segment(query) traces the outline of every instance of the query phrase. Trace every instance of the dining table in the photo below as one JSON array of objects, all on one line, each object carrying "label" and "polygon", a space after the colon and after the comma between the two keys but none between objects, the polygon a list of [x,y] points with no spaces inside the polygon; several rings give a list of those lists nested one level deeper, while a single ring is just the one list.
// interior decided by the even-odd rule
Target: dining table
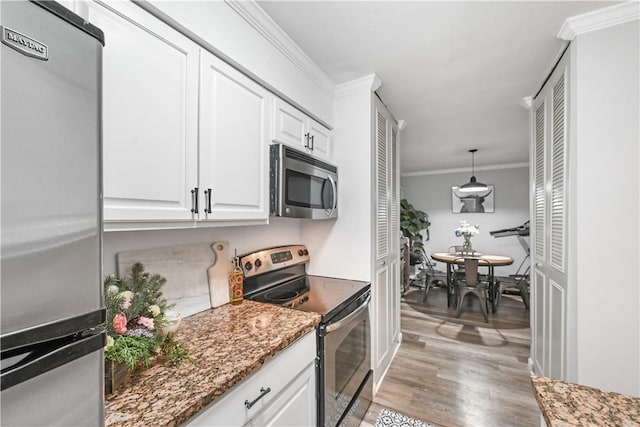
[{"label": "dining table", "polygon": [[499,284],[495,278],[495,267],[506,266],[513,264],[513,258],[506,256],[476,252],[444,252],[431,254],[431,259],[446,263],[447,269],[447,282],[448,296],[447,300],[448,306],[455,305],[456,298],[455,297],[457,290],[454,285],[454,266],[457,265],[463,266],[465,258],[475,258],[479,260],[479,267],[487,267],[487,278],[489,285],[489,300],[492,306],[492,311],[495,313],[499,304],[501,290]]}]

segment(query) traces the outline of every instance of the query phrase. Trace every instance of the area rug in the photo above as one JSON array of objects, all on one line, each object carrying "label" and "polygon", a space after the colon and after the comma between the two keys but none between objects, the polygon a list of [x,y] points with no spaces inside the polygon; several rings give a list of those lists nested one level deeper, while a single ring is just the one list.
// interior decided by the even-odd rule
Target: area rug
[{"label": "area rug", "polygon": [[429,424],[424,422],[398,413],[388,409],[382,409],[379,413],[375,423],[375,427],[434,427]]}]

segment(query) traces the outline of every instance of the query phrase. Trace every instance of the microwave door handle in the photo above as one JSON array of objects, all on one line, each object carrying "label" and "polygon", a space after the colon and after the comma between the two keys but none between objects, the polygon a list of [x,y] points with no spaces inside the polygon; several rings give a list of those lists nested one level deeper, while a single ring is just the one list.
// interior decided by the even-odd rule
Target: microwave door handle
[{"label": "microwave door handle", "polygon": [[326,334],[336,330],[340,328],[351,321],[358,316],[367,309],[371,299],[371,295],[369,295],[365,301],[355,310],[347,316],[340,320],[334,323],[332,323],[326,326]]},{"label": "microwave door handle", "polygon": [[325,210],[326,213],[329,218],[333,213],[334,212],[337,205],[337,187],[335,182],[331,175],[328,175],[328,179],[330,182],[332,186],[333,196],[332,206],[330,210],[329,209]]}]

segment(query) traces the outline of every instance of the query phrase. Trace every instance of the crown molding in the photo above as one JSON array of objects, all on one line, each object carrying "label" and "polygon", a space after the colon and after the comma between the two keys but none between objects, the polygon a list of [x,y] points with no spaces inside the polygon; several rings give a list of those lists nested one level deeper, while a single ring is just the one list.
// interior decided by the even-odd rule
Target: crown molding
[{"label": "crown molding", "polygon": [[[472,172],[472,168],[468,168],[457,168],[437,170],[411,172],[401,173],[401,177],[427,176],[434,175],[440,175],[456,173],[467,173]],[[527,161],[522,163],[516,163],[496,165],[489,165],[485,166],[475,167],[475,171],[482,171],[501,170],[505,169],[528,168],[529,164]]]},{"label": "crown molding", "polygon": [[381,81],[375,74],[371,74],[342,84],[336,86],[335,89],[334,99],[338,99],[364,92],[371,93],[375,92],[381,85]]},{"label": "crown molding", "polygon": [[639,19],[640,17],[640,3],[636,0],[627,2],[567,18],[561,27],[557,35],[558,38],[570,41],[574,39],[577,35],[606,28],[612,26]]},{"label": "crown molding", "polygon": [[402,120],[398,120],[398,127],[399,131],[403,131],[407,124],[406,120],[400,119]]},{"label": "crown molding", "polygon": [[229,6],[293,64],[329,96],[334,96],[335,84],[318,66],[272,19],[254,0],[225,0],[225,3]]}]

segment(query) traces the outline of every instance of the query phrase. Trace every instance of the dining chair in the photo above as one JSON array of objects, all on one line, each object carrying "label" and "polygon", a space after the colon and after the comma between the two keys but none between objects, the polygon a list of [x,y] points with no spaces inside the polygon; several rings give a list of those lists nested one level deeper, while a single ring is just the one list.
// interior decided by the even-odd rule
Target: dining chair
[{"label": "dining chair", "polygon": [[459,318],[462,310],[462,304],[466,296],[471,293],[475,294],[478,298],[480,302],[480,307],[485,320],[488,324],[488,295],[490,284],[485,281],[479,279],[478,269],[480,265],[487,265],[485,260],[475,257],[460,257],[455,260],[456,265],[459,263],[464,265],[464,278],[454,277],[456,286],[457,300],[456,317]]},{"label": "dining chair", "polygon": [[422,266],[420,268],[421,272],[419,273],[424,274],[424,286],[422,302],[425,303],[430,289],[438,284],[447,286],[447,291],[449,294],[450,290],[447,285],[447,273],[436,269],[433,261],[422,250],[420,254],[423,260]]}]

